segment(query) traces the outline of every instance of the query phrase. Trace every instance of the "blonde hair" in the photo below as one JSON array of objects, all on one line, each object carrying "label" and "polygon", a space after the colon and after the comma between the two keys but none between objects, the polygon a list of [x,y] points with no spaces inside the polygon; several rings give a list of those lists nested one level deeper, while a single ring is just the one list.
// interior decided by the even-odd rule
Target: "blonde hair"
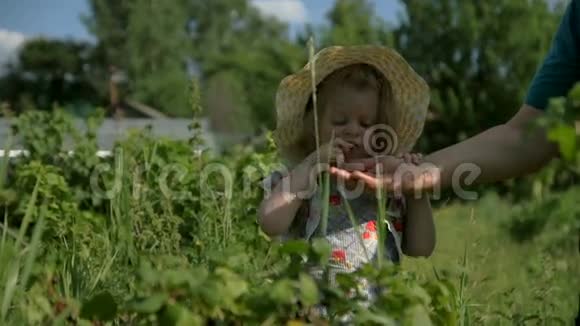
[{"label": "blonde hair", "polygon": [[[348,87],[358,90],[374,90],[379,98],[377,110],[378,118],[378,122],[382,122],[386,123],[386,115],[383,108],[387,107],[391,99],[391,89],[388,80],[377,69],[370,65],[366,64],[352,64],[336,70],[329,75],[318,84],[316,92],[318,100],[317,107],[319,120],[324,112],[326,101],[336,87]],[[314,130],[314,109],[312,97],[311,95],[305,109],[304,120],[304,126],[301,137],[293,146],[281,149],[281,155],[289,164],[293,165],[297,164],[316,148]]]}]

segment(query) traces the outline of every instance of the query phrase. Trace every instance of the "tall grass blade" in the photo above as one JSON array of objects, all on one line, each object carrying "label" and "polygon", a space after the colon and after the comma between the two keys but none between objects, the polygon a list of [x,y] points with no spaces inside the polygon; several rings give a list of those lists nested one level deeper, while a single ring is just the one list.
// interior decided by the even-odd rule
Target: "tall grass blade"
[{"label": "tall grass blade", "polygon": [[7,235],[8,233],[8,224],[7,220],[8,216],[8,212],[9,211],[5,210],[4,215],[4,219],[2,227],[2,237],[0,243],[0,257],[3,256],[3,251],[5,247]]},{"label": "tall grass blade", "polygon": [[[5,284],[0,315],[0,320],[5,322],[15,292],[18,286],[20,280],[21,293],[24,293],[24,289],[29,277],[40,246],[40,241],[44,226],[44,210],[42,207],[39,218],[35,226],[31,242],[26,249],[22,251],[27,253],[25,264],[21,278],[20,263],[20,256],[13,261]],[[28,204],[25,216],[22,223],[16,242],[14,249],[18,251],[26,233],[27,225],[29,224],[33,214],[38,190],[39,181],[37,180],[33,194]],[[5,240],[3,234],[3,245]]]},{"label": "tall grass blade", "polygon": [[23,219],[21,224],[16,242],[16,248],[18,249],[23,241],[27,231],[28,227],[33,215],[36,208],[36,203],[38,195],[38,189],[40,184],[40,180],[41,179],[37,178],[31,197],[27,205],[25,215]]},{"label": "tall grass blade", "polygon": [[[322,235],[326,235],[328,226],[329,207],[330,189],[330,175],[327,170],[322,171],[323,175],[323,192],[321,200],[322,200],[322,210],[321,225],[321,229]],[[333,145],[328,147],[328,152],[326,153],[327,157],[330,157]],[[334,142],[334,131],[332,132],[330,143],[333,144]]]},{"label": "tall grass blade", "polygon": [[459,291],[458,297],[459,303],[458,305],[460,309],[460,325],[469,325],[468,316],[468,308],[465,300],[464,293],[466,288],[467,280],[467,274],[468,256],[467,243],[464,248],[464,252],[462,260],[462,270],[460,278]]},{"label": "tall grass blade", "polygon": [[112,265],[116,258],[119,252],[118,248],[113,255],[108,259],[106,263],[103,267],[98,273],[93,282],[93,283],[90,288],[89,294],[92,295],[99,283],[110,270],[112,266]]},{"label": "tall grass blade", "polygon": [[311,87],[313,110],[314,117],[315,139],[317,155],[317,163],[320,163],[320,155],[319,151],[320,145],[320,140],[318,124],[318,118],[317,95],[316,88],[317,90],[316,79],[316,70],[314,38],[311,36],[308,41],[309,59],[310,67]]},{"label": "tall grass blade", "polygon": [[[317,159],[318,167],[321,163],[320,152],[320,143],[319,122],[317,100],[316,69],[316,61],[315,52],[314,39],[311,35],[308,42],[309,57],[311,84],[312,101],[314,118],[315,136]],[[327,170],[318,174],[318,184],[323,186],[321,228],[322,235],[326,235],[327,231],[329,207],[330,183],[330,176]]]},{"label": "tall grass blade", "polygon": [[1,191],[4,187],[6,180],[8,170],[9,156],[11,146],[12,138],[11,134],[9,134],[8,138],[4,147],[4,151],[5,155],[3,157],[1,162],[0,163],[0,189]]},{"label": "tall grass blade", "polygon": [[[382,184],[378,183],[376,190],[376,194],[378,205],[378,211],[377,224],[378,232],[379,244],[377,248],[378,260],[378,265],[380,269],[383,265],[384,245],[386,242],[386,235],[388,224],[386,224],[386,209],[387,205],[386,194]],[[379,181],[383,176],[380,167],[377,161],[377,167],[378,177]]]},{"label": "tall grass blade", "polygon": [[112,206],[113,218],[111,219],[115,221],[115,229],[114,231],[125,250],[126,257],[135,262],[134,252],[133,229],[132,231],[133,221],[130,206],[131,195],[129,187],[126,182],[127,178],[126,176],[131,175],[130,167],[128,161],[125,157],[125,152],[122,148],[118,148],[115,152],[115,157],[114,161],[115,166],[114,173],[114,191],[111,202]]},{"label": "tall grass blade", "polygon": [[5,324],[6,319],[8,311],[9,310],[12,298],[17,287],[19,274],[20,271],[19,266],[19,262],[15,261],[8,272],[4,287],[3,299],[0,314],[0,318],[1,324]]},{"label": "tall grass blade", "polygon": [[[231,197],[228,195],[225,196],[224,215],[223,213],[224,219],[223,227],[224,239],[224,248],[227,247],[227,244],[230,243],[231,231]],[[226,188],[227,186],[227,181],[226,183]],[[226,190],[227,194],[228,190]]]},{"label": "tall grass blade", "polygon": [[31,241],[27,248],[27,253],[20,282],[21,293],[24,293],[27,284],[34,264],[41,246],[41,241],[45,226],[46,205],[44,205],[40,208],[38,221],[36,223],[33,232]]}]

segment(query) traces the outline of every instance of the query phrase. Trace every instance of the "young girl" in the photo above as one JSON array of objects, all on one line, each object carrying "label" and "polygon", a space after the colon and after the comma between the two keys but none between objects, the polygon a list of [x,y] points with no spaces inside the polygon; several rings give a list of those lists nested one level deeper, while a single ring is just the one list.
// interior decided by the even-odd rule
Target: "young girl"
[{"label": "young girl", "polygon": [[[279,88],[276,101],[278,125],[275,138],[282,155],[291,168],[285,175],[279,172],[273,174],[269,181],[273,188],[269,196],[262,201],[259,211],[259,222],[264,232],[271,236],[282,236],[308,239],[324,235],[332,247],[331,280],[340,272],[353,272],[363,265],[376,259],[379,245],[384,246],[386,258],[395,263],[400,262],[401,254],[430,257],[435,245],[435,232],[429,198],[400,197],[389,200],[386,240],[384,244],[378,244],[377,225],[378,208],[375,192],[362,192],[358,197],[347,199],[342,196],[345,190],[335,179],[331,179],[330,206],[326,234],[321,233],[322,189],[312,176],[313,169],[318,163],[345,164],[351,159],[377,154],[365,143],[373,126],[386,123],[396,134],[390,154],[404,155],[408,164],[417,164],[420,156],[407,154],[421,133],[430,93],[426,84],[397,53],[387,48],[371,46],[348,47],[331,47],[323,50],[314,57],[317,89],[317,119],[315,119],[311,88],[311,63],[299,72],[284,79]],[[346,209],[345,200],[350,204],[359,225],[352,225]],[[318,132],[320,145],[316,152],[316,132]]]}]

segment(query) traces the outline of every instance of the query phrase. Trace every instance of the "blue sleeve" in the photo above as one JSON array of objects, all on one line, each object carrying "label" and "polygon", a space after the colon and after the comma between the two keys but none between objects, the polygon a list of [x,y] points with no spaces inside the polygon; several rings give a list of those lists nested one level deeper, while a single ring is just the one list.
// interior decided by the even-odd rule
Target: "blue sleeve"
[{"label": "blue sleeve", "polygon": [[546,108],[550,98],[555,97],[565,96],[576,82],[580,80],[580,64],[579,60],[580,44],[580,15],[579,0],[572,0],[567,7],[556,34],[553,39],[550,50],[535,75],[528,90],[526,100],[526,104],[541,110]]}]

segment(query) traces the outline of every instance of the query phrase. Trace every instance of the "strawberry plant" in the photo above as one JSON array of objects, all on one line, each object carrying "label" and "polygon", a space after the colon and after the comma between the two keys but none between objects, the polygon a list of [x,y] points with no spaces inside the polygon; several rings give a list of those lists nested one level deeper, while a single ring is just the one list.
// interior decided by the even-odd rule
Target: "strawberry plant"
[{"label": "strawberry plant", "polygon": [[[2,194],[9,190],[16,198],[0,205],[5,220],[0,255],[4,263],[19,257],[28,264],[22,266],[30,277],[23,279],[2,264],[0,268],[0,292],[12,299],[3,301],[4,321],[12,323],[86,323],[195,325],[216,324],[279,324],[291,322],[337,322],[346,316],[357,322],[368,324],[387,324],[397,321],[424,321],[445,325],[455,323],[453,286],[443,281],[421,281],[391,265],[378,269],[370,266],[358,274],[344,275],[336,289],[304,272],[307,265],[315,263],[324,265],[330,254],[324,243],[291,242],[281,245],[262,234],[256,222],[256,209],[264,193],[260,181],[276,167],[277,158],[271,137],[261,153],[246,147],[231,148],[225,156],[217,156],[209,151],[195,151],[202,143],[194,123],[192,141],[183,142],[153,137],[149,130],[135,131],[117,143],[112,157],[100,158],[96,156],[96,131],[102,119],[101,110],[87,120],[85,133],[75,129],[69,116],[60,112],[54,115],[34,111],[20,116],[15,123],[17,131],[30,155],[22,157],[9,166],[8,177],[2,187]],[[355,278],[363,276],[389,289],[371,306],[365,305],[362,297],[351,295]],[[313,313],[321,305],[328,307],[326,316]],[[31,128],[38,121],[43,121],[39,127]],[[65,147],[68,138],[73,143]]]}]

